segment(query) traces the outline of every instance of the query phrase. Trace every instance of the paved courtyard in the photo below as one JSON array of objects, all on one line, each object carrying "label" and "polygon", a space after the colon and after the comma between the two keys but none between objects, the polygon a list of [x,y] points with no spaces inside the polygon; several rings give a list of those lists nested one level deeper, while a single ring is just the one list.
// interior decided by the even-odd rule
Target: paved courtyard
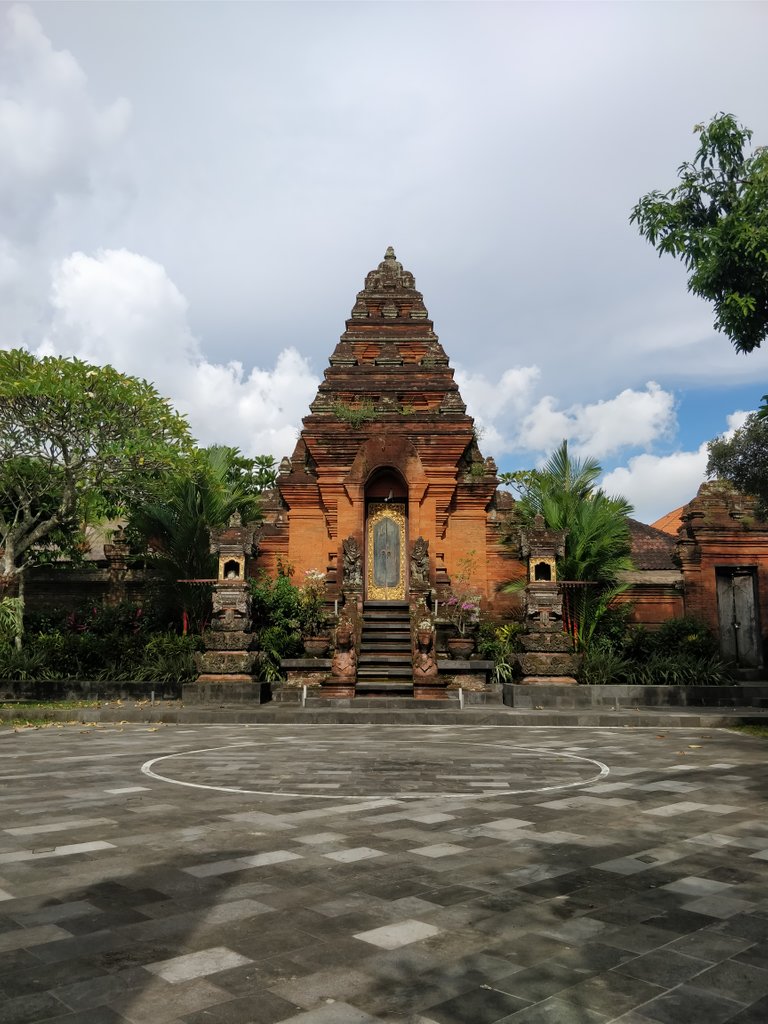
[{"label": "paved courtyard", "polygon": [[434,1024],[765,1023],[768,1019],[768,837],[765,765],[768,741],[716,729],[621,729],[271,724],[246,726],[65,726],[16,732],[0,728],[0,1024],[183,1024]]}]

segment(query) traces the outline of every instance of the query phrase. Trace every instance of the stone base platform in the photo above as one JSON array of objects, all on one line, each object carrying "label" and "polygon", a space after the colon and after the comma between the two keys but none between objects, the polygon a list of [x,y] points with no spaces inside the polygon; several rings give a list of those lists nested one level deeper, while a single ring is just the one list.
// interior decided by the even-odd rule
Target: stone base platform
[{"label": "stone base platform", "polygon": [[680,707],[768,709],[768,683],[748,685],[716,686],[681,686],[659,685],[638,686],[614,684],[565,686],[544,684],[542,679],[540,685],[533,686],[507,682],[503,686],[503,701],[506,706],[522,709],[554,709],[636,710],[644,708],[671,708]]},{"label": "stone base platform", "polygon": [[578,685],[577,679],[571,676],[525,676],[519,681],[519,685],[529,685],[540,686],[544,685],[551,686],[573,686]]},{"label": "stone base platform", "polygon": [[254,680],[248,676],[218,678],[214,676],[203,677],[192,683],[185,684],[182,689],[182,700],[184,704],[191,705],[224,704],[260,704],[271,700],[269,683]]}]

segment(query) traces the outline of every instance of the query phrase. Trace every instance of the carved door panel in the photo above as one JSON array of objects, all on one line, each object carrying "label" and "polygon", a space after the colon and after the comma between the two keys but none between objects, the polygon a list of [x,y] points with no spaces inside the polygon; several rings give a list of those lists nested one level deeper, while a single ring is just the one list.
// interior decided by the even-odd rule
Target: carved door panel
[{"label": "carved door panel", "polygon": [[405,505],[397,502],[371,502],[368,507],[366,538],[366,595],[368,600],[389,601],[404,601],[406,596],[406,572]]},{"label": "carved door panel", "polygon": [[743,668],[757,668],[761,666],[761,644],[757,610],[755,570],[751,568],[717,569],[717,594],[721,649],[723,656]]}]

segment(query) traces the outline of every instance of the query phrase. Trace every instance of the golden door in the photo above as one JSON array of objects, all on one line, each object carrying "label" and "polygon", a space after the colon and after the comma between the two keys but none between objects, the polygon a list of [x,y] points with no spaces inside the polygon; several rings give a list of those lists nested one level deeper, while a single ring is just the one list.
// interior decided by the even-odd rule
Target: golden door
[{"label": "golden door", "polygon": [[366,595],[369,600],[388,601],[404,601],[406,596],[406,527],[405,504],[395,502],[376,502],[368,505],[367,532],[367,554]]}]

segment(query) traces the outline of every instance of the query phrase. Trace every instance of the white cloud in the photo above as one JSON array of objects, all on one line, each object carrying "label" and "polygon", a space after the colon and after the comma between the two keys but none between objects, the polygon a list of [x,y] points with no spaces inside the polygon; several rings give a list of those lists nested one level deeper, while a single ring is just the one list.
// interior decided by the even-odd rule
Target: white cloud
[{"label": "white cloud", "polygon": [[736,431],[743,427],[747,419],[752,414],[750,411],[738,410],[727,416],[727,429],[724,436],[727,438],[732,438]]},{"label": "white cloud", "polygon": [[187,321],[187,301],[159,263],[127,250],[105,250],[92,257],[77,251],[61,263],[54,272],[51,296],[53,319],[38,354],[64,354],[99,364],[110,363],[122,371],[151,380],[189,418],[193,433],[203,445],[217,442],[237,444],[247,454],[269,453],[277,457],[291,453],[295,443],[296,429],[319,385],[306,360],[293,347],[280,352],[273,369],[254,368],[247,372],[240,362],[217,363],[207,360]]},{"label": "white cloud", "polygon": [[706,476],[707,446],[705,441],[696,451],[684,451],[665,456],[643,454],[630,458],[627,467],[618,467],[604,477],[602,485],[608,494],[622,494],[634,507],[634,517],[643,522],[652,522],[669,512],[693,499]]},{"label": "white cloud", "polygon": [[457,367],[455,376],[463,397],[473,415],[483,423],[492,422],[501,416],[518,415],[529,407],[532,388],[542,374],[538,366],[533,365],[510,368],[504,372],[498,382],[491,382],[482,374],[469,372]]},{"label": "white cloud", "polygon": [[572,442],[572,450],[576,456],[588,455],[601,458],[627,448],[648,447],[661,438],[671,436],[676,428],[674,395],[651,380],[643,390],[626,389],[611,399],[561,408],[557,399],[549,394],[535,401],[533,391],[541,374],[538,366],[508,368],[496,384],[482,375],[458,371],[456,376],[470,412],[482,428],[483,448],[495,456],[515,451],[527,451],[547,455],[565,438]]},{"label": "white cloud", "polygon": [[550,396],[543,398],[526,416],[521,426],[518,442],[523,447],[538,450],[551,450],[564,438],[572,442],[572,449],[575,455],[602,458],[628,447],[647,447],[659,438],[671,435],[676,425],[673,395],[651,380],[644,390],[625,389],[613,398],[588,404],[575,404],[563,410],[556,408],[556,399]]},{"label": "white cloud", "polygon": [[103,107],[96,106],[88,93],[86,76],[73,56],[67,51],[55,50],[32,12],[24,6],[13,5],[5,13],[0,52],[0,137],[2,141],[2,160],[0,164],[0,212],[5,233],[17,241],[32,242],[59,200],[71,194],[87,194],[91,191],[99,160],[125,132],[132,111],[125,98]]}]

